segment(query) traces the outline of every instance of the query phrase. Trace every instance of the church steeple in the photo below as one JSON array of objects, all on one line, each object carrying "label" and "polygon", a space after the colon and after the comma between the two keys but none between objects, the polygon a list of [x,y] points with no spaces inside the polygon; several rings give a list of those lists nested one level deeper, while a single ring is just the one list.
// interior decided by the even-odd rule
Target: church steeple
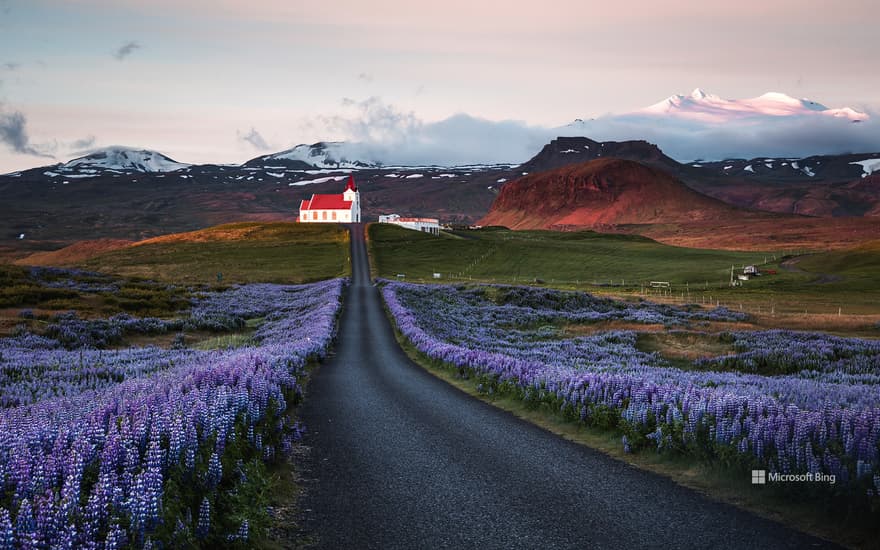
[{"label": "church steeple", "polygon": [[359,192],[357,186],[355,183],[353,175],[350,175],[345,189],[343,195],[344,200],[352,203],[352,210],[351,221],[357,223],[361,222]]}]

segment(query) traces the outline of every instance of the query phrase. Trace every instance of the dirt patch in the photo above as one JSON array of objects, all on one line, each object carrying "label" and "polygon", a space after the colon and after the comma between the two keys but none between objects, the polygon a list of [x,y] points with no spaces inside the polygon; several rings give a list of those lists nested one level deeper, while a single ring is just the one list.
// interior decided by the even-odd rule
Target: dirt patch
[{"label": "dirt patch", "polygon": [[663,357],[676,363],[688,362],[731,354],[735,351],[731,342],[724,341],[716,334],[710,334],[688,331],[644,333],[639,335],[637,342],[638,349],[647,352],[657,352]]},{"label": "dirt patch", "polygon": [[575,336],[595,334],[600,332],[615,331],[621,331],[625,330],[630,331],[654,333],[655,332],[663,332],[667,328],[662,324],[648,324],[619,321],[609,321],[579,325],[570,325],[563,327],[560,331],[563,336]]},{"label": "dirt patch", "polygon": [[[601,332],[626,330],[642,333],[660,333],[668,331],[668,327],[662,324],[647,324],[614,320],[595,323],[568,325],[561,328],[560,332],[566,336],[590,335]],[[755,325],[743,322],[703,322],[697,321],[689,326],[692,328],[697,327],[700,331],[714,333],[726,331],[755,330]],[[687,328],[682,325],[682,329]]]},{"label": "dirt patch", "polygon": [[73,265],[92,258],[103,253],[122,248],[131,245],[133,241],[116,239],[98,239],[78,242],[58,250],[45,252],[37,252],[14,262],[19,265],[54,266],[62,266]]},{"label": "dirt patch", "polygon": [[844,279],[842,276],[829,274],[821,274],[818,278],[810,282],[810,284],[826,284],[838,282],[842,281]]},{"label": "dirt patch", "polygon": [[754,316],[756,323],[756,329],[776,329],[781,328],[795,330],[814,331],[849,337],[855,337],[880,338],[880,314],[867,315],[827,314],[789,314],[765,315],[758,314]]},{"label": "dirt patch", "polygon": [[783,261],[779,264],[782,269],[789,272],[798,273],[805,273],[802,269],[797,266],[801,259],[801,257],[794,258],[790,258]]}]

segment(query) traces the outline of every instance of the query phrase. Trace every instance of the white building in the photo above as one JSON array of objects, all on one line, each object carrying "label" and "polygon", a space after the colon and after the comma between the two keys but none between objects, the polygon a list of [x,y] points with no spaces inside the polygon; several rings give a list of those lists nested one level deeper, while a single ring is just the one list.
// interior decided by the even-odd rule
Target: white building
[{"label": "white building", "polygon": [[379,216],[379,222],[394,224],[409,229],[429,233],[435,235],[439,235],[440,228],[438,219],[426,218],[416,218],[410,217],[404,218],[394,213],[389,215],[383,215]]},{"label": "white building", "polygon": [[349,178],[343,194],[313,194],[310,200],[302,200],[299,215],[299,221],[307,223],[361,223],[361,216],[359,192],[356,186],[352,174]]}]

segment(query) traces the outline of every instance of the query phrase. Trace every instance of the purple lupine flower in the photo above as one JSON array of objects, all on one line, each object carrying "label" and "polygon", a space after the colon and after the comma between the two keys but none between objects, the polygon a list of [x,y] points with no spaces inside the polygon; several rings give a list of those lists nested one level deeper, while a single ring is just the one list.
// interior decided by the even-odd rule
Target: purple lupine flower
[{"label": "purple lupine flower", "polygon": [[0,508],[0,550],[14,550],[15,546],[15,535],[9,512],[6,509]]},{"label": "purple lupine flower", "polygon": [[593,409],[613,410],[630,429],[624,447],[635,448],[638,437],[657,440],[658,449],[703,444],[712,452],[723,447],[744,454],[774,471],[832,473],[841,482],[871,475],[880,469],[880,408],[876,394],[880,381],[880,343],[868,340],[789,331],[733,332],[721,336],[734,346],[734,354],[698,362],[699,369],[686,371],[674,368],[657,355],[638,351],[635,331],[602,331],[583,336],[568,336],[554,326],[612,320],[683,326],[708,320],[738,320],[735,313],[721,310],[705,311],[646,303],[630,304],[592,297],[587,294],[494,285],[463,287],[444,285],[418,285],[384,280],[381,293],[400,330],[421,351],[433,359],[474,371],[491,385],[502,384],[515,388],[530,401],[539,401],[563,411],[579,411],[582,422],[594,423]]},{"label": "purple lupine flower", "polygon": [[209,489],[212,490],[218,486],[222,478],[222,465],[216,451],[210,456],[206,478],[206,483]]},{"label": "purple lupine flower", "polygon": [[[219,482],[225,443],[234,441],[239,422],[256,435],[266,436],[266,425],[289,441],[293,429],[281,419],[286,394],[301,393],[300,383],[308,358],[322,358],[333,337],[343,280],[291,287],[265,285],[256,290],[242,287],[223,293],[214,306],[219,310],[265,313],[264,335],[255,346],[221,352],[146,349],[108,350],[79,348],[71,351],[35,337],[0,338],[0,482],[19,513],[0,510],[0,550],[11,535],[13,547],[115,547],[144,544],[161,521],[164,485],[171,470],[195,480],[196,457],[212,445],[216,458],[212,474]],[[99,323],[84,325],[71,316],[62,316],[57,324],[93,329]],[[126,330],[141,323],[134,318],[122,317],[110,320]],[[94,467],[98,477],[94,484],[83,485],[83,472]],[[192,516],[174,519],[179,527],[193,525]],[[229,305],[258,298],[256,305]],[[271,455],[272,447],[264,444],[263,451]]]},{"label": "purple lupine flower", "polygon": [[198,520],[195,532],[198,538],[203,539],[207,537],[210,530],[211,512],[211,508],[209,500],[205,497],[203,499],[199,508]]}]

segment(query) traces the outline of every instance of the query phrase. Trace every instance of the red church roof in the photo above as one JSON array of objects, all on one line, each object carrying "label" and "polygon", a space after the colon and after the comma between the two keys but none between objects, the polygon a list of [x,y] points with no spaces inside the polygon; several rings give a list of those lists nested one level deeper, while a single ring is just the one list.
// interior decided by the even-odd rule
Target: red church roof
[{"label": "red church roof", "polygon": [[350,210],[352,205],[352,201],[346,201],[343,194],[313,194],[311,200],[303,200],[301,204],[300,210]]},{"label": "red church roof", "polygon": [[[350,210],[353,203],[352,201],[346,201],[343,194],[313,194],[310,200],[301,200],[300,211],[317,210]],[[354,181],[353,175],[350,175],[346,186],[346,190],[358,191]]]}]

